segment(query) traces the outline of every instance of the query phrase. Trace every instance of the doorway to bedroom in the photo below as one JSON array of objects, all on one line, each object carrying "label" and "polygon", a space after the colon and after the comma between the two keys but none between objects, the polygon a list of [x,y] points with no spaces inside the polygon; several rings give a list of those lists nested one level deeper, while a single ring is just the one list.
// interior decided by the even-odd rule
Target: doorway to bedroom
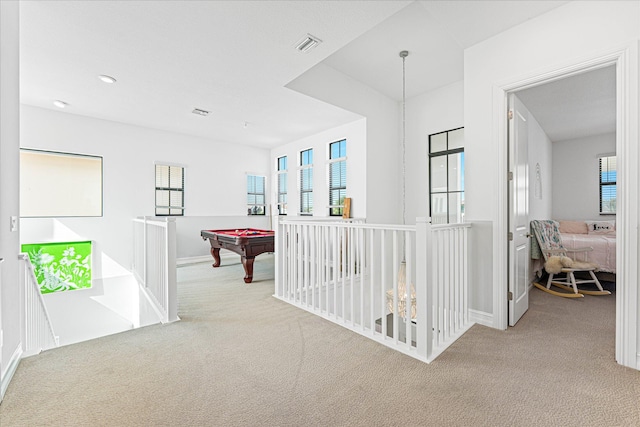
[{"label": "doorway to bedroom", "polygon": [[[546,280],[541,282],[539,277],[545,275],[544,260],[532,260],[529,252],[531,235],[527,224],[532,220],[554,220],[558,222],[563,243],[567,247],[594,247],[583,260],[599,265],[598,276],[604,288],[613,291],[610,296],[587,296],[591,310],[602,308],[611,317],[613,326],[602,333],[615,336],[616,240],[615,232],[617,199],[616,106],[616,64],[610,64],[513,92],[510,96],[510,125],[519,122],[521,130],[514,134],[510,128],[509,158],[510,168],[514,176],[510,177],[509,230],[514,237],[509,249],[509,325],[513,327],[531,304],[550,303],[546,298],[536,294],[541,292],[530,285],[535,281],[546,286]],[[552,297],[561,299],[552,303],[558,311],[555,315],[577,317],[570,312],[578,306],[568,298]],[[588,305],[582,300],[579,305]]]}]

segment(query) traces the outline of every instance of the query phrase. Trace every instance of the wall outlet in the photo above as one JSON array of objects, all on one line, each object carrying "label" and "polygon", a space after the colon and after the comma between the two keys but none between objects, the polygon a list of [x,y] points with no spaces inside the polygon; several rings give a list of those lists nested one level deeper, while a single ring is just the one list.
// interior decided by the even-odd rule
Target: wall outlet
[{"label": "wall outlet", "polygon": [[10,231],[13,232],[17,231],[18,229],[18,217],[16,216],[11,216],[10,219]]}]

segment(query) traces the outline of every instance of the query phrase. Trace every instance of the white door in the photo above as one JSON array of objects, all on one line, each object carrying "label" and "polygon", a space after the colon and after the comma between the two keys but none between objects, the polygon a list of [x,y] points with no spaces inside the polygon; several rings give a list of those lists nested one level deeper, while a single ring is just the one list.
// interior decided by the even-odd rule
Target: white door
[{"label": "white door", "polygon": [[529,209],[528,202],[529,196],[528,163],[528,137],[527,110],[523,106],[520,100],[513,94],[509,94],[509,117],[508,121],[509,131],[509,196],[509,242],[508,261],[509,269],[508,292],[509,306],[509,325],[514,326],[528,308],[529,244],[529,221],[528,217]]}]

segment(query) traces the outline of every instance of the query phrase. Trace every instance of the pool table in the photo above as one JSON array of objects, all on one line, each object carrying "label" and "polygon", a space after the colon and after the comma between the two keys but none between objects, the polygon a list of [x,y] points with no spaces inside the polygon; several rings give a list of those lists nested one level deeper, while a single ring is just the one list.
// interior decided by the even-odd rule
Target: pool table
[{"label": "pool table", "polygon": [[265,230],[247,228],[243,229],[202,230],[201,237],[205,240],[209,240],[211,247],[210,251],[214,260],[213,267],[220,267],[220,258],[219,253],[221,248],[230,250],[240,255],[245,272],[244,283],[251,283],[253,276],[253,266],[255,257],[265,252],[274,252],[274,239],[275,233],[271,230]]}]

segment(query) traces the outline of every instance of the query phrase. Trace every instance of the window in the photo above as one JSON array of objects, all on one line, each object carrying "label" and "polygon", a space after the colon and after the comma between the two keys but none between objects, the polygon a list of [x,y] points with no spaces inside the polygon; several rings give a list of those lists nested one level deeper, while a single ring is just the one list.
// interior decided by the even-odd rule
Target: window
[{"label": "window", "polygon": [[616,213],[617,197],[617,165],[616,156],[599,157],[599,196],[600,214],[606,215]]},{"label": "window", "polygon": [[341,140],[330,144],[329,155],[330,153],[329,170],[329,201],[330,207],[329,212],[330,216],[343,216],[344,199],[346,196],[346,140]]},{"label": "window", "polygon": [[288,167],[287,162],[287,156],[277,158],[277,177],[278,192],[277,199],[278,215],[287,215],[287,179],[288,175],[287,171]]},{"label": "window", "polygon": [[300,215],[313,215],[313,149],[309,149],[301,152],[300,155]]},{"label": "window", "polygon": [[429,136],[429,160],[430,182],[430,214],[433,224],[458,223],[463,222],[464,216],[464,128],[456,129],[435,134]]},{"label": "window", "polygon": [[22,217],[102,217],[103,205],[103,161],[103,157],[25,149],[20,149],[20,211]]},{"label": "window", "polygon": [[170,165],[156,164],[156,181],[155,214],[158,216],[184,216],[184,168],[180,166]]},{"label": "window", "polygon": [[265,215],[265,177],[261,176],[247,175],[247,207],[248,215]]}]

